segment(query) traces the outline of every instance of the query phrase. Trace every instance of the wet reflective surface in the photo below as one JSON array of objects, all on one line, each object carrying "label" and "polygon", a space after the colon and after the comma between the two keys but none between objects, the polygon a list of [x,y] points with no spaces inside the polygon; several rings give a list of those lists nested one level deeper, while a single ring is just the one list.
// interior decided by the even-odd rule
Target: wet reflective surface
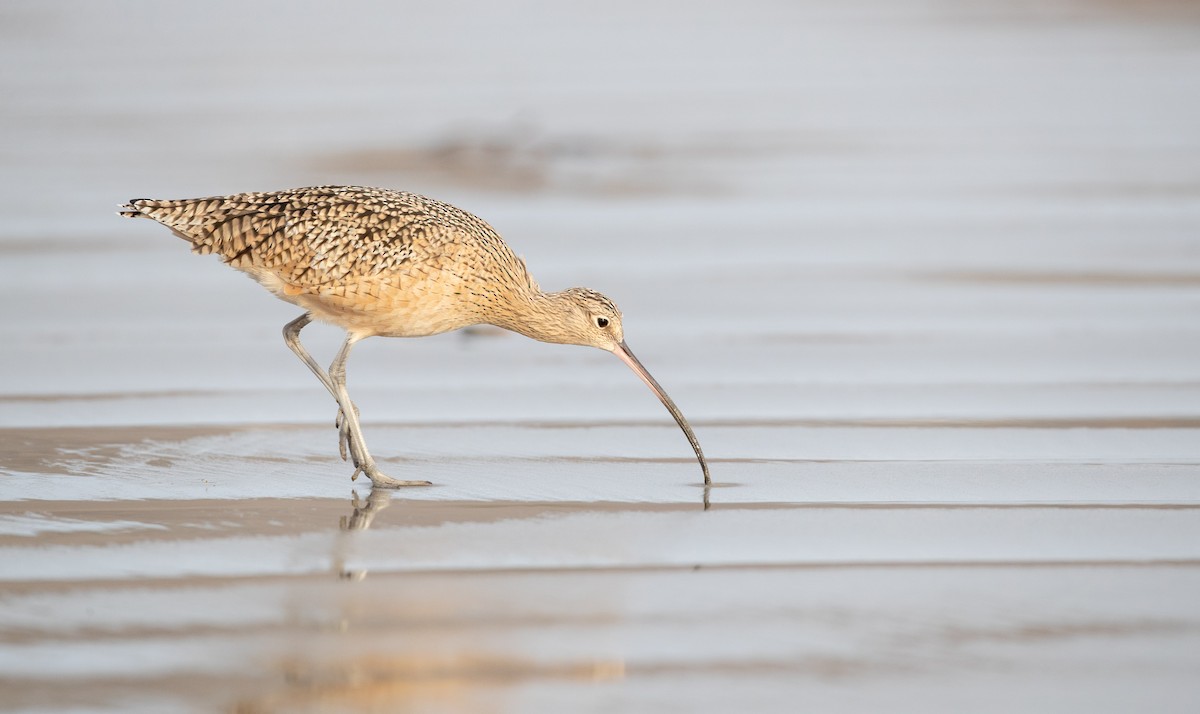
[{"label": "wet reflective surface", "polygon": [[[160,477],[180,480],[178,499],[7,500],[0,518],[0,572],[4,573],[0,658],[9,707],[68,710],[77,705],[140,711],[171,709],[262,711],[652,710],[683,703],[714,711],[742,707],[782,710],[791,701],[908,711],[975,706],[997,712],[1052,698],[1059,706],[1114,710],[1151,704],[1178,711],[1191,702],[1191,673],[1199,663],[1200,503],[1193,464],[906,461],[844,462],[728,461],[719,470],[741,480],[711,489],[712,508],[703,510],[703,489],[683,482],[695,463],[606,462],[496,459],[489,466],[474,459],[439,478],[448,485],[396,493],[357,491],[343,498],[250,496],[232,476],[210,478],[237,449],[235,435],[122,447],[114,460],[88,459],[99,472],[40,477],[135,485],[148,477],[140,457],[182,459]],[[518,474],[525,493],[561,494],[561,499],[505,498],[517,485],[500,482],[494,472]],[[299,451],[314,435],[298,429],[264,430]],[[326,488],[331,462],[294,484],[294,491]]]},{"label": "wet reflective surface", "polygon": [[[93,704],[148,710],[190,705],[198,710],[231,702],[242,711],[525,709],[577,708],[598,711],[704,701],[703,707],[778,706],[796,697],[831,706],[849,697],[861,706],[890,706],[885,698],[905,694],[901,709],[965,706],[987,691],[986,710],[998,710],[1051,696],[1064,706],[1090,705],[1102,694],[1114,709],[1149,702],[1176,708],[1195,664],[1200,625],[1193,602],[1180,596],[1198,588],[1195,547],[1156,548],[1149,537],[1117,554],[1097,545],[1113,527],[1131,533],[1159,527],[1171,539],[1196,531],[1196,513],[1121,512],[1116,518],[1084,512],[974,509],[964,514],[937,510],[735,511],[693,526],[694,515],[668,509],[604,510],[447,504],[415,525],[336,533],[324,531],[136,543],[79,554],[124,561],[122,573],[80,573],[76,578],[11,584],[5,598],[3,668],[14,693],[9,706]],[[334,503],[245,504],[268,518],[275,511],[336,517]],[[978,532],[1027,532],[1023,545]],[[761,552],[767,538],[792,543]],[[204,560],[241,563],[215,570]],[[767,537],[738,537],[752,529]]]}]

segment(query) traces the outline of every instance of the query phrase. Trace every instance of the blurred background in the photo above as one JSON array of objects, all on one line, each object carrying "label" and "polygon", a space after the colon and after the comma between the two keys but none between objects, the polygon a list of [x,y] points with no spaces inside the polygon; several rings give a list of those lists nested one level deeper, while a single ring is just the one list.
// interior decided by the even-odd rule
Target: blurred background
[{"label": "blurred background", "polygon": [[[803,704],[824,711],[1198,711],[1200,595],[1200,4],[1186,0],[808,0],[541,2],[2,2],[0,13],[0,710],[211,711],[237,694],[243,711],[794,711]],[[297,310],[150,222],[119,219],[116,207],[134,197],[183,198],[334,183],[376,185],[424,193],[480,215],[504,236],[547,290],[583,285],[608,293],[624,310],[627,341],[689,416],[713,465],[712,511],[702,513],[698,467],[670,417],[630,372],[601,351],[550,346],[486,328],[417,340],[369,340],[356,348],[348,375],[373,451],[394,477],[432,479],[439,487],[404,493],[361,534],[377,512],[348,499],[348,470],[336,457],[333,403],[279,337]],[[342,336],[314,325],[304,339],[326,363]]]},{"label": "blurred background", "polygon": [[[639,3],[296,3],[6,2],[0,12],[3,53],[0,147],[0,311],[5,329],[0,390],[8,394],[90,395],[184,389],[259,390],[239,411],[245,420],[306,420],[324,397],[279,348],[277,330],[296,311],[210,259],[195,258],[164,229],[117,219],[113,207],[132,197],[190,197],[328,183],[378,185],[420,192],[460,205],[492,222],[550,290],[581,284],[610,293],[627,314],[629,341],[694,419],[991,418],[1094,416],[1094,410],[1195,417],[1200,369],[1196,354],[1200,309],[1200,10],[1191,2],[819,2]],[[471,349],[460,335],[397,344],[371,340],[358,351],[351,373],[376,419],[409,421],[475,412],[479,417],[657,417],[659,406],[607,356],[504,340],[460,361],[446,353]],[[97,402],[4,410],[0,423],[228,420],[228,405],[195,400],[182,411],[177,401],[137,404],[133,413]],[[502,382],[526,384],[529,413],[514,413]]]}]

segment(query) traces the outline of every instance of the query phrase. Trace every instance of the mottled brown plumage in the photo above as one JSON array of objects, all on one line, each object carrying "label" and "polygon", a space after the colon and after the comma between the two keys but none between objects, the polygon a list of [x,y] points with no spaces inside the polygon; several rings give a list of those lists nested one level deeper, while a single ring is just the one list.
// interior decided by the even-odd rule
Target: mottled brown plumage
[{"label": "mottled brown plumage", "polygon": [[[121,216],[153,218],[190,243],[196,253],[217,255],[229,265],[247,273],[275,295],[306,310],[302,316],[285,327],[285,340],[338,401],[340,442],[343,459],[348,451],[358,472],[365,472],[376,486],[417,485],[427,482],[394,480],[380,473],[366,448],[356,414],[345,388],[345,363],[353,343],[370,336],[413,337],[430,335],[481,323],[496,325],[547,342],[592,346],[611,351],[628,364],[658,395],[689,438],[709,483],[708,468],[695,437],[678,409],[624,344],[620,310],[607,297],[582,287],[547,294],[538,287],[523,263],[489,224],[462,209],[415,194],[368,187],[325,186],[279,191],[182,200],[135,199],[122,207]],[[314,318],[345,328],[348,338],[327,373],[319,367],[299,342],[299,331]]]}]

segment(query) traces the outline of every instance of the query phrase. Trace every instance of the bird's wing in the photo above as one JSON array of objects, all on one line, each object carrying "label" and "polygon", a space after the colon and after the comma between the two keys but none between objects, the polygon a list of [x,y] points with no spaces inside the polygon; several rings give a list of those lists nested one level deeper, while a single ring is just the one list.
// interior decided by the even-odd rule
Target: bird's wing
[{"label": "bird's wing", "polygon": [[236,194],[231,196],[176,200],[134,199],[121,214],[146,216],[169,227],[177,235],[189,241],[197,254],[215,253],[233,267],[267,269],[294,286],[312,287],[401,270],[415,258],[425,258],[456,238],[472,219],[483,222],[455,208],[413,194],[357,187],[325,186],[273,192]]}]

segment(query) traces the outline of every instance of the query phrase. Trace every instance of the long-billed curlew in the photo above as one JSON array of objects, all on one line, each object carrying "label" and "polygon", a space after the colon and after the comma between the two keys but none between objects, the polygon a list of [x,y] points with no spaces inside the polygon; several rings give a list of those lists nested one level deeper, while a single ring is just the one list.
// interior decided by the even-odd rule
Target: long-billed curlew
[{"label": "long-billed curlew", "polygon": [[[711,484],[708,467],[695,434],[676,405],[625,344],[620,311],[610,299],[585,287],[544,293],[515,254],[492,227],[478,217],[450,205],[414,194],[367,187],[326,186],[183,200],[134,199],[122,207],[120,216],[152,218],[189,242],[197,254],[217,253],[225,263],[250,275],[278,297],[306,310],[283,328],[286,344],[313,372],[338,403],[339,452],[344,460],[348,452],[355,468],[352,479],[365,472],[374,486],[390,488],[430,483],[392,479],[380,471],[365,444],[357,410],[347,392],[345,366],[354,343],[371,336],[408,337],[428,336],[476,324],[492,324],[546,342],[596,347],[616,354],[651,388],[684,431],[702,467],[705,485]],[[327,372],[321,368],[300,343],[299,333],[313,318],[342,327],[348,334]]]}]

